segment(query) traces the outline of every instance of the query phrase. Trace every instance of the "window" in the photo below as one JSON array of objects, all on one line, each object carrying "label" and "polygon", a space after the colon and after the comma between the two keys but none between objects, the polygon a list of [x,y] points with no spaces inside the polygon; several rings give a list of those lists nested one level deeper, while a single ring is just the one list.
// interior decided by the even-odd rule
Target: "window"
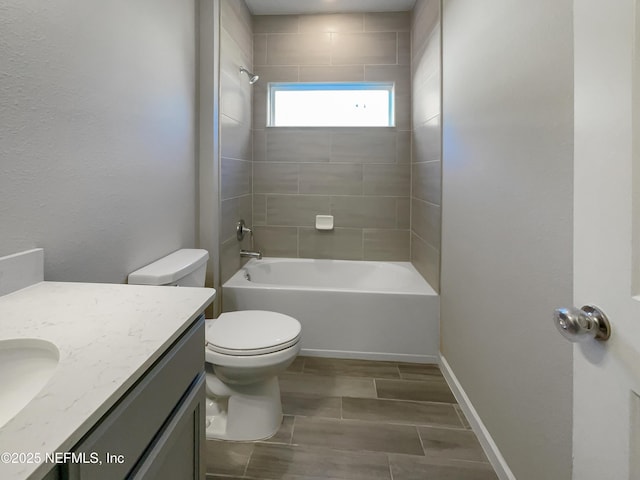
[{"label": "window", "polygon": [[366,82],[362,83],[269,83],[268,126],[280,127],[291,126],[342,127],[381,126],[385,127],[394,126],[393,83]]}]

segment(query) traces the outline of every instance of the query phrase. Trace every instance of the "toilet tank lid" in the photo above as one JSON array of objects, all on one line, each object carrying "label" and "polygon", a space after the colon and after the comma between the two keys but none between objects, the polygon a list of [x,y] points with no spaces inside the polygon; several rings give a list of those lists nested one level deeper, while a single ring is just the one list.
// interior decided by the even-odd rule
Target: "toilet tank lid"
[{"label": "toilet tank lid", "polygon": [[209,255],[207,250],[201,249],[181,249],[170,254],[129,274],[128,279],[128,284],[147,285],[165,285],[173,283],[196,270],[207,262]]}]

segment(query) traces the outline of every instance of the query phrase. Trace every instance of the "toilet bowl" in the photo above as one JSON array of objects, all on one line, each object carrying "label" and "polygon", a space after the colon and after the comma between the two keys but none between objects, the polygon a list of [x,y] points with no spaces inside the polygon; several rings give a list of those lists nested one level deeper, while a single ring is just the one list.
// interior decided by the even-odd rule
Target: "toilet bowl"
[{"label": "toilet bowl", "polygon": [[206,321],[206,339],[205,358],[207,366],[206,384],[207,390],[206,434],[208,438],[234,440],[256,440],[268,438],[277,432],[282,420],[282,410],[277,376],[291,364],[300,350],[300,323],[293,318],[279,313],[263,311],[224,312],[218,319]]},{"label": "toilet bowl", "polygon": [[[223,313],[216,319],[205,321],[205,361],[207,398],[206,407],[206,438],[241,441],[262,440],[276,433],[282,421],[282,410],[277,375],[286,369],[294,360],[300,349],[301,326],[297,320],[289,316],[273,312],[253,310]],[[131,284],[204,287],[208,251],[199,249],[181,249],[131,273],[127,280]]]}]

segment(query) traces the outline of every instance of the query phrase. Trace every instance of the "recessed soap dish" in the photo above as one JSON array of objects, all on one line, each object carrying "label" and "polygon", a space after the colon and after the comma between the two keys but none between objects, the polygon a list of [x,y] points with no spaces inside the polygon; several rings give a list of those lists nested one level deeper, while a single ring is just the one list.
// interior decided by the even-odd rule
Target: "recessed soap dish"
[{"label": "recessed soap dish", "polygon": [[315,225],[317,230],[334,230],[334,219],[332,215],[316,215],[316,221]]}]

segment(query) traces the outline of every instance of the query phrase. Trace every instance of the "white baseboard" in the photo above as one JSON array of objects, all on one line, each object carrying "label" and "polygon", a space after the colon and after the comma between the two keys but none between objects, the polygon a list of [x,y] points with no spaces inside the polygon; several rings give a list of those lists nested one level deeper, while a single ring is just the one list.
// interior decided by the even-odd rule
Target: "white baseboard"
[{"label": "white baseboard", "polygon": [[473,406],[450,366],[443,355],[440,353],[440,366],[443,374],[464,414],[467,418],[483,449],[500,480],[517,480],[508,465],[474,407]]},{"label": "white baseboard", "polygon": [[315,349],[306,349],[302,348],[299,355],[305,356],[331,358],[357,359],[364,360],[389,361],[406,362],[428,364],[439,364],[439,357],[432,355],[421,355],[394,353],[372,352],[350,351]]}]

